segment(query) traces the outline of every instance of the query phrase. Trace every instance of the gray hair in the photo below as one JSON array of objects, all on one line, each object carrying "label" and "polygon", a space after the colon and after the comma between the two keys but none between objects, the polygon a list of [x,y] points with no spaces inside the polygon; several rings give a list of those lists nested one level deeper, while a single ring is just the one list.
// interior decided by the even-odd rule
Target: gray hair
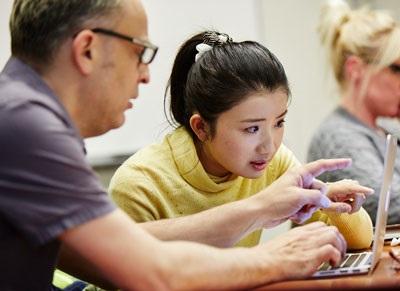
[{"label": "gray hair", "polygon": [[19,0],[15,0],[13,6],[10,22],[11,42],[11,47],[12,55],[18,57],[24,61],[38,65],[42,65],[49,64],[60,47],[67,38],[72,37],[92,21],[109,15],[120,8],[122,0]]}]

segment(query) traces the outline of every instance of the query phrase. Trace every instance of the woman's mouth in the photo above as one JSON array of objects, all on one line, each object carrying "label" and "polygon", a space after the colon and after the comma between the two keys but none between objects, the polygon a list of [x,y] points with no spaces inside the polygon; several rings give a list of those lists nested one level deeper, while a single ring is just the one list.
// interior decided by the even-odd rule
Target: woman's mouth
[{"label": "woman's mouth", "polygon": [[264,170],[267,165],[267,163],[264,159],[263,161],[254,161],[250,162],[251,166],[257,171],[261,171]]}]

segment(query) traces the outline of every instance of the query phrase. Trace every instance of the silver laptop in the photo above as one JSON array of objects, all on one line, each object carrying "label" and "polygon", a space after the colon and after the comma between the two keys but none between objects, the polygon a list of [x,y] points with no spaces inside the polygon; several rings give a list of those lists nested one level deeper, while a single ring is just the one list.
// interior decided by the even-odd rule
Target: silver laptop
[{"label": "silver laptop", "polygon": [[312,277],[327,277],[343,275],[361,274],[373,271],[380,259],[384,244],[384,240],[387,221],[388,210],[390,199],[390,191],[394,169],[397,147],[397,139],[391,135],[387,135],[386,150],[384,164],[384,172],[382,184],[379,196],[379,201],[377,213],[377,217],[375,231],[374,235],[372,252],[347,253],[344,259],[339,267],[331,267],[328,263],[324,263]]}]

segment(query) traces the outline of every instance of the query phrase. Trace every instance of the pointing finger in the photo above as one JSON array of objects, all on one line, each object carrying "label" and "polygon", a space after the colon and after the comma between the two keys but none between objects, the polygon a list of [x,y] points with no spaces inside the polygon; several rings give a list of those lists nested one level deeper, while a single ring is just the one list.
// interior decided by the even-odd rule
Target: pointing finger
[{"label": "pointing finger", "polygon": [[351,159],[322,159],[304,165],[300,171],[301,178],[302,176],[303,187],[308,187],[313,183],[314,178],[327,171],[331,171],[345,168],[351,165]]}]

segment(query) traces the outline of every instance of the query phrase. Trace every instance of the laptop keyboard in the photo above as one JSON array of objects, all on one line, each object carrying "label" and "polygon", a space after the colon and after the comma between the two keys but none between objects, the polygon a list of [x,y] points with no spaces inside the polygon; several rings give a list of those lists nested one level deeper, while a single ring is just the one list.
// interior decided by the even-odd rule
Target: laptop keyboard
[{"label": "laptop keyboard", "polygon": [[346,254],[347,258],[345,257],[344,263],[342,263],[340,267],[351,267],[353,264],[354,262],[354,267],[358,266],[362,260],[365,256],[365,254],[359,255],[353,254],[351,255],[347,255]]},{"label": "laptop keyboard", "polygon": [[353,254],[346,254],[340,266],[336,267],[331,267],[329,263],[325,262],[319,269],[319,271],[332,270],[340,268],[350,268],[350,267],[354,268],[359,266],[365,258],[367,255],[368,257],[367,261],[362,265],[370,265],[371,263],[372,257],[372,253],[355,253]]}]

